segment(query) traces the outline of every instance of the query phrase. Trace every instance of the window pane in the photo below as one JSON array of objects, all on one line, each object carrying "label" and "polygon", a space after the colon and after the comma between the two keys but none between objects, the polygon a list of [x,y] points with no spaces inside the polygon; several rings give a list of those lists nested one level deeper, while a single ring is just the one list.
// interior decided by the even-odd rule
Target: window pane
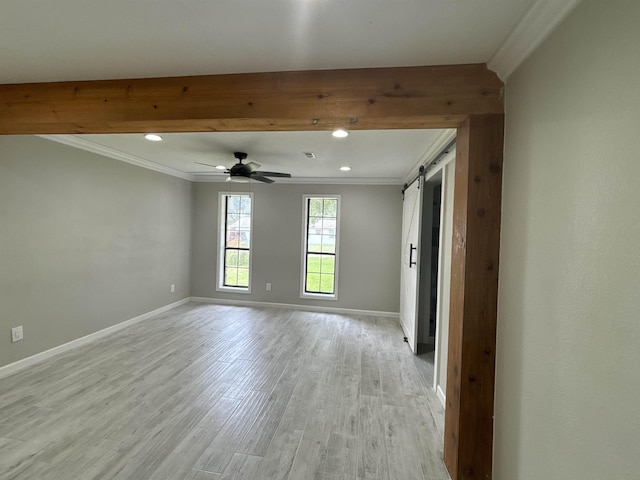
[{"label": "window pane", "polygon": [[239,196],[230,196],[228,197],[227,208],[227,213],[239,213],[240,211],[241,197]]},{"label": "window pane", "polygon": [[230,213],[227,216],[226,224],[227,226],[227,230],[236,230],[240,228],[240,214]]},{"label": "window pane", "polygon": [[226,237],[227,247],[237,247],[239,243],[239,235],[240,219],[239,215],[235,214],[228,214],[226,222]]},{"label": "window pane", "polygon": [[320,290],[320,274],[316,273],[307,273],[306,286],[306,290],[310,292],[319,292]]},{"label": "window pane", "polygon": [[327,235],[322,237],[322,249],[321,251],[325,253],[335,253],[335,237],[333,236]]},{"label": "window pane", "polygon": [[246,214],[250,214],[251,212],[251,198],[247,196],[242,196],[241,199],[240,212]]},{"label": "window pane", "polygon": [[238,226],[240,230],[249,230],[251,227],[251,216],[247,214],[241,214],[240,213],[239,218]]},{"label": "window pane", "polygon": [[308,239],[307,246],[308,251],[313,252],[320,252],[321,250],[322,240],[322,236],[320,235],[309,235]]},{"label": "window pane", "polygon": [[237,253],[238,261],[237,265],[241,267],[243,267],[248,268],[249,264],[249,252],[247,251],[238,251]]},{"label": "window pane", "polygon": [[321,279],[320,292],[323,293],[334,293],[334,275],[329,274],[327,275],[323,274],[321,275]]},{"label": "window pane", "polygon": [[324,217],[331,217],[335,218],[337,215],[337,199],[324,199],[324,203],[323,214]]},{"label": "window pane", "polygon": [[308,255],[307,260],[307,272],[314,273],[320,273],[321,261],[321,256],[319,255]]},{"label": "window pane", "polygon": [[237,286],[246,287],[248,287],[249,283],[249,270],[246,268],[238,268],[237,273]]},{"label": "window pane", "polygon": [[225,267],[236,267],[238,264],[238,251],[236,250],[227,250],[226,252]]},{"label": "window pane", "polygon": [[323,255],[321,259],[321,272],[324,274],[334,274],[335,261],[335,257],[333,256],[327,255]]},{"label": "window pane", "polygon": [[323,213],[323,198],[311,198],[309,200],[308,215],[311,217],[321,217]]},{"label": "window pane", "polygon": [[327,235],[335,235],[335,233],[336,219],[332,218],[325,218],[323,219],[322,228],[322,234]]},{"label": "window pane", "polygon": [[250,236],[248,231],[242,231],[238,232],[238,239],[237,246],[240,248],[250,248],[250,244],[249,240]]},{"label": "window pane", "polygon": [[318,234],[322,233],[322,217],[309,217],[308,233],[311,234]]},{"label": "window pane", "polygon": [[224,284],[228,286],[236,286],[237,284],[237,270],[234,266],[230,268],[226,268],[225,271],[225,280]]}]

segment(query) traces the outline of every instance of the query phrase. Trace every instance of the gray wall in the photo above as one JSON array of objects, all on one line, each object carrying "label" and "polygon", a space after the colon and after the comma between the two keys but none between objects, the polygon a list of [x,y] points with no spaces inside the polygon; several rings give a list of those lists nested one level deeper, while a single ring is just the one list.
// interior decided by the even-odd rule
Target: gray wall
[{"label": "gray wall", "polygon": [[495,443],[495,479],[500,480],[577,479],[590,480],[638,478],[640,434],[640,256],[640,135],[638,129],[640,114],[640,3],[636,0],[584,0],[554,34],[509,79],[506,86],[506,132],[498,326]]},{"label": "gray wall", "polygon": [[[0,365],[4,365],[62,344],[187,297],[190,289],[189,283],[191,219],[191,183],[31,136],[0,136]],[[10,327],[24,325],[25,340],[14,344],[10,343]],[[176,284],[176,293],[170,293],[170,283]]]},{"label": "gray wall", "polygon": [[[217,183],[195,183],[193,189],[193,205],[194,211],[191,295],[201,297],[347,308],[394,312],[399,311],[400,238],[402,200],[399,186],[302,185],[278,183],[269,185]],[[300,299],[300,277],[303,206],[302,195],[313,194],[341,194],[341,212],[339,258],[339,280],[338,301]],[[216,291],[216,275],[218,226],[218,192],[254,191],[252,294],[237,294]],[[267,292],[264,285],[268,282],[272,282],[272,291]]]}]

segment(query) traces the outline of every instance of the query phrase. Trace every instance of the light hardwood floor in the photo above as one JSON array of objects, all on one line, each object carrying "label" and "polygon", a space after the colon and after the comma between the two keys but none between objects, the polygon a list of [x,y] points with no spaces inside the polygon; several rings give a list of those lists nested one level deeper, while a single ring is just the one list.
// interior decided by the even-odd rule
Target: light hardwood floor
[{"label": "light hardwood floor", "polygon": [[155,318],[146,320],[95,343],[74,350],[0,380],[0,480],[155,479],[190,480],[350,479],[429,480],[449,478],[442,461],[443,409],[421,372],[421,359],[411,354],[395,319],[199,304],[188,304]]}]

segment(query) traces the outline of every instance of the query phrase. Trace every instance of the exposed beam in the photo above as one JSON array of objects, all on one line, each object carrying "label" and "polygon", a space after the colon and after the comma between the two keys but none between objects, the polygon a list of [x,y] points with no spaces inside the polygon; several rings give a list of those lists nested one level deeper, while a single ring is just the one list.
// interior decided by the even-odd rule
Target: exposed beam
[{"label": "exposed beam", "polygon": [[445,417],[445,463],[453,480],[492,479],[492,462],[498,272],[500,234],[504,115],[472,115],[460,125],[457,136],[454,197],[453,242],[452,255],[447,387]]},{"label": "exposed beam", "polygon": [[0,85],[0,134],[38,134],[113,133],[204,131],[264,131],[327,130],[338,126],[354,129],[434,128],[455,128],[470,114],[503,113],[502,84],[495,74],[482,65],[469,65],[288,72],[50,83]]}]

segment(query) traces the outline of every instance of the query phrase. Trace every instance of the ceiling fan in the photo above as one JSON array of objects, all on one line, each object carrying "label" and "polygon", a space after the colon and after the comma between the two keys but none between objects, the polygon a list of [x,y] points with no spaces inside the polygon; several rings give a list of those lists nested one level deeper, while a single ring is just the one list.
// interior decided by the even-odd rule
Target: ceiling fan
[{"label": "ceiling fan", "polygon": [[[257,170],[261,165],[254,162],[249,162],[243,165],[242,161],[246,159],[248,154],[244,152],[234,152],[234,156],[239,162],[234,165],[225,171],[225,173],[230,175],[227,181],[238,182],[247,182],[250,180],[255,180],[266,183],[274,183],[274,180],[267,177],[272,177],[291,178],[291,174],[287,173],[264,171]],[[207,164],[199,162],[194,162],[199,164],[214,167],[214,165]]]}]

